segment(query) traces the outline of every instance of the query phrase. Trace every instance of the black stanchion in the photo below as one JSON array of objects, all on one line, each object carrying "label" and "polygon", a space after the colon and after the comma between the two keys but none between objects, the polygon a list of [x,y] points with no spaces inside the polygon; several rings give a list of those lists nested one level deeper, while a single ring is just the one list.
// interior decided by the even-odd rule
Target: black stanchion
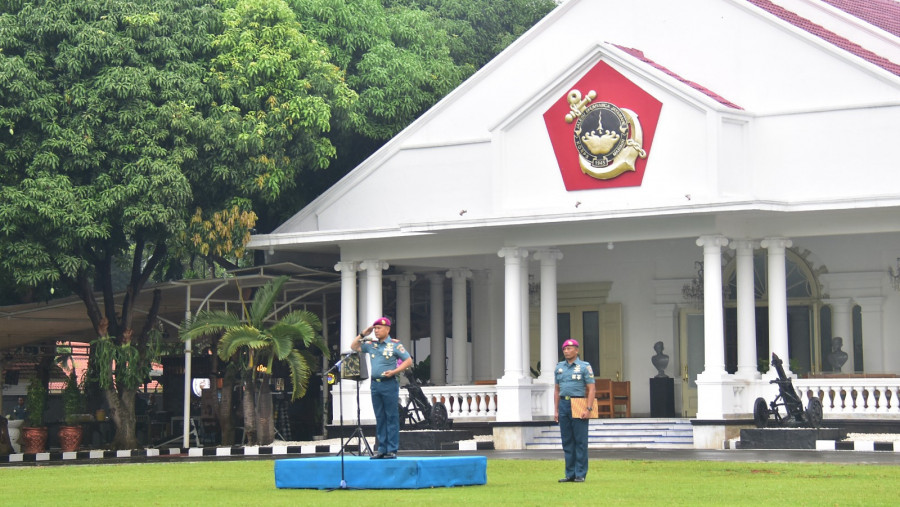
[{"label": "black stanchion", "polygon": [[[357,456],[365,455],[372,456],[373,452],[364,434],[361,424],[360,397],[359,396],[359,383],[367,378],[367,374],[364,360],[359,353],[353,353],[345,357],[341,373],[343,379],[355,380],[356,388],[357,424],[355,430],[348,439],[347,446],[350,446],[353,440],[357,438]],[[345,452],[344,446],[342,446],[341,453]]]}]

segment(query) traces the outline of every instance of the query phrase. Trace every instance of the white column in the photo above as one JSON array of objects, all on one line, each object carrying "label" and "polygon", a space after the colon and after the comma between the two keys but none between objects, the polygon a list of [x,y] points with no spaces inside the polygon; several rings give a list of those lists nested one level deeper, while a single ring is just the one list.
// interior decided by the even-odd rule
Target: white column
[{"label": "white column", "polygon": [[[783,365],[786,375],[791,376],[789,364],[789,344],[788,340],[786,278],[786,249],[792,246],[792,241],[785,238],[772,237],[764,239],[761,243],[761,247],[768,249],[768,265],[767,280],[769,311],[769,361],[773,352],[783,361]],[[772,367],[769,371],[767,377],[778,376]]]},{"label": "white column", "polygon": [[[357,303],[357,322],[363,330],[373,322],[373,321],[368,318],[367,306],[366,304],[368,291],[367,288],[367,277],[361,274],[358,278]],[[363,272],[364,268],[360,265],[358,265],[358,270]]]},{"label": "white column", "polygon": [[444,303],[443,276],[431,273],[428,277],[430,284],[430,329],[431,341],[430,345],[431,353],[431,382],[435,385],[446,385],[446,338],[444,329]]},{"label": "white column", "polygon": [[[192,340],[186,340],[184,344],[184,371],[183,394],[183,408],[182,443],[182,447],[186,448],[190,447],[190,402],[191,390],[192,368]],[[190,322],[192,318],[191,303],[191,285],[187,284],[186,292],[185,321]]]},{"label": "white column", "polygon": [[530,376],[523,368],[524,362],[522,318],[523,303],[522,288],[522,264],[528,254],[527,250],[513,247],[505,247],[497,253],[505,261],[504,292],[504,374],[497,382],[497,413],[496,418],[497,422],[520,421],[529,421],[533,419],[532,408],[532,384]]},{"label": "white column", "polygon": [[473,273],[472,294],[472,371],[474,380],[489,380],[497,377],[492,376],[491,365],[493,356],[491,343],[492,339],[490,321],[492,305],[490,294],[491,272],[487,271],[477,271]]},{"label": "white column", "polygon": [[379,260],[366,260],[360,263],[360,268],[366,270],[366,323],[368,324],[383,316],[382,301],[383,297],[382,276],[382,271],[389,268],[389,263]]},{"label": "white column", "polygon": [[[855,302],[861,306],[863,362],[863,372],[880,373],[891,371],[889,367],[888,343],[884,340],[882,323],[883,321],[882,310],[885,298],[877,297],[854,297]],[[849,341],[852,350],[852,335]]]},{"label": "white column", "polygon": [[468,350],[467,288],[467,280],[473,273],[466,268],[449,270],[445,275],[451,279],[452,297],[452,361],[451,384],[460,385],[469,383],[468,372],[469,363]]},{"label": "white column", "polygon": [[416,276],[411,273],[405,273],[400,275],[396,275],[389,277],[396,285],[397,296],[396,305],[396,313],[393,325],[393,336],[412,351],[411,322],[410,324],[411,305],[411,282],[416,281]]},{"label": "white column", "polygon": [[504,325],[504,340],[505,344],[504,353],[504,380],[517,381],[523,378],[522,324],[521,265],[528,254],[526,250],[517,248],[503,248],[498,254],[505,262],[504,310],[505,314]]},{"label": "white column", "polygon": [[705,380],[724,377],[726,373],[724,366],[724,317],[722,293],[721,248],[728,244],[728,240],[722,236],[713,235],[698,237],[696,244],[703,247],[704,255],[704,370],[701,374]]},{"label": "white column", "polygon": [[520,338],[521,342],[523,376],[530,379],[531,354],[530,331],[530,312],[529,281],[529,268],[526,256],[520,264],[520,274],[521,278],[520,287],[521,321],[521,334]]},{"label": "white column", "polygon": [[[852,301],[848,298],[831,298],[824,301],[832,308],[832,338],[839,337],[842,339],[842,350],[847,353],[848,357],[847,362],[842,366],[841,371],[854,372],[854,354],[852,324]],[[823,350],[823,357],[824,359],[823,370],[830,371],[831,365],[827,361],[828,355],[831,351],[830,347],[828,350]]]},{"label": "white column", "polygon": [[358,262],[343,261],[337,263],[334,267],[335,270],[341,273],[341,313],[340,336],[340,352],[350,351],[350,344],[360,330],[357,329],[356,298],[356,274],[358,267]]},{"label": "white column", "polygon": [[541,289],[540,310],[541,320],[540,352],[541,372],[538,382],[548,384],[553,384],[555,380],[553,368],[557,362],[559,355],[557,348],[558,340],[557,311],[557,262],[563,258],[563,254],[557,249],[543,249],[536,252],[533,257],[540,261],[540,276]]},{"label": "white column", "polygon": [[737,328],[737,351],[738,355],[737,376],[746,379],[754,379],[759,378],[756,341],[755,300],[755,288],[753,255],[756,242],[745,240],[737,240],[732,242],[730,246],[736,253]]}]

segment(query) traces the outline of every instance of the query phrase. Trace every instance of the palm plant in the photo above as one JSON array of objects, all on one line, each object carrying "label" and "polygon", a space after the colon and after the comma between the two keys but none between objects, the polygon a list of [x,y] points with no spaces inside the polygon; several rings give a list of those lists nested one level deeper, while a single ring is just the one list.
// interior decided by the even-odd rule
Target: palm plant
[{"label": "palm plant", "polygon": [[269,385],[275,362],[282,362],[289,367],[293,389],[292,401],[305,396],[315,360],[311,352],[315,347],[328,356],[327,344],[320,335],[321,325],[319,318],[313,313],[303,310],[294,311],[279,319],[273,318],[276,300],[289,277],[282,276],[271,281],[256,291],[249,308],[244,312],[246,320],[230,312],[217,310],[199,312],[196,317],[182,324],[180,336],[183,341],[204,336],[221,336],[218,342],[217,356],[224,361],[230,361],[238,365],[244,393],[243,400],[244,428],[249,444],[267,445],[274,440],[274,423]]}]

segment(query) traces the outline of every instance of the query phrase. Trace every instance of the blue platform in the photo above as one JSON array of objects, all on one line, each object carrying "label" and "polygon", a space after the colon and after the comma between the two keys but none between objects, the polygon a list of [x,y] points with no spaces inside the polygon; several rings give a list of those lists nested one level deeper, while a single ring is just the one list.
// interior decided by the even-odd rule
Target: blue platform
[{"label": "blue platform", "polygon": [[[487,484],[487,459],[483,456],[412,457],[399,457],[395,459],[373,460],[366,456],[344,456],[344,478],[348,489],[413,489]],[[341,487],[341,456],[289,459],[275,461],[274,469],[276,488],[313,489],[336,489]]]}]

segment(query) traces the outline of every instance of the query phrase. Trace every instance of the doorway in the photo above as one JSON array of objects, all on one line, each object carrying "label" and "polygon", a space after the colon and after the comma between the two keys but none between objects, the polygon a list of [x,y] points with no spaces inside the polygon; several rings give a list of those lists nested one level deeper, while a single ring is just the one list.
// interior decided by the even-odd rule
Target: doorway
[{"label": "doorway", "polygon": [[558,348],[561,348],[563,341],[571,337],[580,341],[581,358],[591,364],[596,378],[604,378],[619,380],[624,379],[621,316],[621,303],[568,306],[558,308],[557,320],[558,340]]},{"label": "doorway", "polygon": [[681,388],[682,416],[690,419],[696,416],[698,407],[698,400],[696,380],[698,374],[702,372],[705,364],[704,347],[704,317],[702,311],[697,308],[682,308],[680,312],[679,326],[680,341]]}]

